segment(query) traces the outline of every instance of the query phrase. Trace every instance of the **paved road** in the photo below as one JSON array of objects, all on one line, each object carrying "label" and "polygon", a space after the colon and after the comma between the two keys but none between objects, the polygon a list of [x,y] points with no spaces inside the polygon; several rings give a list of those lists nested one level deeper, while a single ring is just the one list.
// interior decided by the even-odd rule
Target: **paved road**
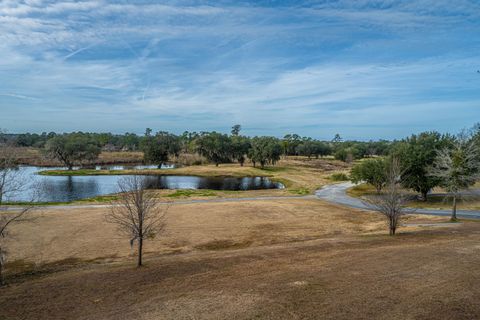
[{"label": "paved road", "polygon": [[[363,209],[368,210],[368,206],[358,199],[350,196],[346,194],[347,189],[354,186],[351,182],[327,185],[320,189],[315,192],[316,197],[329,202],[346,206],[359,209]],[[411,209],[413,213],[418,214],[422,214],[442,216],[451,216],[451,210],[419,209]],[[480,219],[480,211],[466,210],[457,210],[457,217],[462,218]]]},{"label": "paved road", "polygon": [[[293,199],[320,199],[329,202],[353,208],[367,210],[369,209],[362,201],[357,198],[352,197],[346,194],[347,189],[353,186],[353,184],[349,182],[336,184],[327,185],[315,192],[315,195],[301,196],[281,196],[259,197],[237,198],[206,199],[200,200],[194,200],[176,201],[171,204],[216,203],[235,202],[252,201],[272,200]],[[109,204],[101,204],[97,205],[93,204],[86,204],[84,205],[65,205],[39,206],[38,209],[55,209],[60,210],[90,208],[106,208],[112,206]],[[451,210],[419,209],[412,209],[412,212],[416,214],[421,214],[443,216],[451,216]],[[458,210],[456,215],[460,218],[480,219],[480,211]],[[8,207],[7,208],[3,208],[0,210],[18,210],[20,207]],[[167,204],[170,202],[166,202],[163,204]]]},{"label": "paved road", "polygon": [[[162,202],[162,204],[184,204],[207,203],[218,203],[233,202],[254,201],[271,200],[294,199],[316,199],[315,195],[308,195],[306,196],[272,196],[256,197],[234,198],[203,199],[195,200],[191,200],[168,202]],[[74,204],[70,205],[57,205],[37,206],[34,208],[43,209],[49,209],[47,210],[56,209],[61,210],[72,209],[95,208],[108,208],[112,206],[111,204],[83,204],[77,205]],[[23,208],[19,206],[9,206],[0,208],[0,210],[14,211]]]}]

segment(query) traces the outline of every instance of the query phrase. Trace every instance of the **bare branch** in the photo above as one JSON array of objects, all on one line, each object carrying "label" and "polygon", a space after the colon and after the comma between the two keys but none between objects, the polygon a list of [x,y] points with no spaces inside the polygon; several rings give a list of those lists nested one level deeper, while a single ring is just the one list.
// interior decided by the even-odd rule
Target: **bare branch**
[{"label": "bare branch", "polygon": [[457,220],[456,211],[457,213],[457,199],[462,198],[462,191],[468,190],[480,177],[480,150],[471,137],[463,131],[454,142],[452,147],[443,149],[437,151],[437,155],[434,163],[429,169],[429,175],[437,178],[441,180],[441,186],[445,188],[448,196],[453,197],[453,203],[451,219],[453,221]]},{"label": "bare branch", "polygon": [[[37,185],[31,185],[27,179],[23,176],[17,166],[17,156],[14,148],[12,148],[7,145],[2,145],[0,148],[0,285],[4,285],[4,269],[7,256],[7,252],[5,244],[5,239],[7,238],[9,229],[13,224],[23,222],[31,219],[29,214],[34,207],[33,204],[39,194],[40,190]],[[36,191],[32,193],[32,197],[26,206],[25,203],[23,207],[16,210],[7,210],[7,208],[2,206],[3,201],[13,197],[18,193],[24,191],[29,188],[34,188]]]},{"label": "bare branch", "polygon": [[106,216],[106,220],[117,225],[119,231],[127,235],[130,239],[131,246],[136,240],[138,243],[138,266],[142,266],[142,259],[143,241],[148,238],[154,237],[158,235],[164,230],[165,224],[165,215],[169,206],[160,207],[160,204],[155,196],[154,192],[147,190],[147,181],[145,177],[141,176],[129,176],[120,180],[118,184],[120,193],[118,201],[112,205],[111,210]]},{"label": "bare branch", "polygon": [[402,192],[401,185],[401,175],[402,177],[401,167],[398,159],[392,158],[389,166],[387,166],[386,173],[386,184],[383,193],[366,197],[362,201],[372,210],[379,212],[387,219],[390,235],[395,235],[397,229],[402,216],[407,213],[406,204],[410,198]]}]

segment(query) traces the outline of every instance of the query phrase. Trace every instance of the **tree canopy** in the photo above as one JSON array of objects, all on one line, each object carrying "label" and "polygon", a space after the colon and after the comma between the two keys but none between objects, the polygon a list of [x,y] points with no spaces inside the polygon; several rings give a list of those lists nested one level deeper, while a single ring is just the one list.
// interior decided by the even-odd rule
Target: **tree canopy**
[{"label": "tree canopy", "polygon": [[101,149],[95,140],[91,138],[88,134],[79,133],[75,133],[58,135],[48,140],[45,145],[45,152],[47,155],[60,161],[71,170],[74,165],[93,161],[98,158],[101,151]]},{"label": "tree canopy", "polygon": [[251,143],[252,147],[249,151],[249,157],[254,164],[259,163],[263,169],[267,163],[273,165],[279,160],[282,153],[282,147],[277,139],[273,137],[254,137]]},{"label": "tree canopy", "polygon": [[212,162],[217,166],[221,163],[226,163],[231,162],[232,154],[232,148],[231,141],[228,135],[215,132],[208,133],[203,133],[198,137],[196,141],[197,151],[202,155]]},{"label": "tree canopy", "polygon": [[351,178],[352,182],[356,183],[365,182],[375,187],[378,194],[381,191],[385,185],[387,181],[387,163],[386,159],[382,158],[377,158],[375,159],[367,159],[361,162],[353,167],[351,173]]},{"label": "tree canopy", "polygon": [[146,162],[153,163],[157,164],[159,168],[165,163],[169,161],[169,156],[178,156],[181,149],[179,138],[175,135],[171,134],[167,132],[161,131],[154,136],[148,135],[145,139],[142,144],[142,148],[144,153],[144,159]]},{"label": "tree canopy", "polygon": [[424,132],[418,135],[413,135],[397,145],[392,153],[399,159],[402,166],[402,182],[404,187],[420,193],[425,201],[430,190],[440,185],[441,181],[439,178],[428,174],[428,168],[433,165],[438,151],[450,145],[452,140],[450,136],[441,134],[437,132]]},{"label": "tree canopy", "polygon": [[446,147],[438,151],[433,164],[428,171],[428,175],[439,179],[441,186],[447,191],[448,195],[453,197],[453,204],[451,220],[456,221],[457,198],[461,196],[460,192],[467,189],[476,183],[479,177],[480,163],[480,150],[473,139],[465,139],[465,137],[459,137],[453,142],[451,147]]}]

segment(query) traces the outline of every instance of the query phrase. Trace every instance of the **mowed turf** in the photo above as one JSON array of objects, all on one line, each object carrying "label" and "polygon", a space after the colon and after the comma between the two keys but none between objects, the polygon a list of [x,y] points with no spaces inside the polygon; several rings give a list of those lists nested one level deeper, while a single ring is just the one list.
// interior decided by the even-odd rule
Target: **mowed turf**
[{"label": "mowed turf", "polygon": [[[446,196],[446,191],[441,188],[435,188],[432,194],[428,194],[427,201],[421,200],[411,200],[408,204],[409,207],[439,210],[452,210],[453,204],[453,198],[450,196]],[[457,200],[457,210],[480,210],[480,196],[477,192],[479,188],[478,183],[473,190],[464,190],[462,195]],[[364,196],[376,194],[375,188],[367,184],[362,184],[352,187],[347,190],[347,194],[354,197],[360,198]],[[410,194],[412,197],[420,195],[410,190],[404,190],[405,194]]]},{"label": "mowed turf", "polygon": [[117,235],[114,228],[103,220],[104,209],[51,210],[41,213],[35,221],[19,225],[11,231],[16,236],[10,243],[10,285],[0,290],[0,319],[373,319],[475,319],[480,317],[478,298],[480,291],[480,222],[443,225],[444,218],[419,216],[408,217],[407,224],[434,224],[425,227],[409,226],[400,229],[400,234],[394,238],[387,236],[384,222],[376,214],[342,208],[311,199],[286,199],[279,201],[257,201],[230,203],[177,204],[170,207],[167,220],[168,227],[164,237],[146,241],[146,267],[136,270],[128,240]]}]

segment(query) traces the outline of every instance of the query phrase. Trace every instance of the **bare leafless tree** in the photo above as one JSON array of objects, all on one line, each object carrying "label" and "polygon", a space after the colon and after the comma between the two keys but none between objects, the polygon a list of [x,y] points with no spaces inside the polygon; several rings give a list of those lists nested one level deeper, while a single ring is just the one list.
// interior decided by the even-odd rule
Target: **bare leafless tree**
[{"label": "bare leafless tree", "polygon": [[[9,209],[3,205],[5,200],[10,198],[21,192],[26,190],[29,186],[29,181],[25,178],[17,167],[17,157],[15,151],[15,149],[7,145],[2,145],[0,148],[0,285],[5,285],[5,273],[4,273],[7,255],[7,251],[5,241],[9,234],[9,228],[14,224],[22,222],[30,219],[29,213],[31,212],[33,208],[34,196],[20,208]],[[34,192],[31,194],[39,194]]]},{"label": "bare leafless tree", "polygon": [[389,235],[394,236],[398,227],[402,216],[407,213],[406,204],[410,198],[402,191],[401,180],[402,173],[400,163],[398,159],[392,158],[390,163],[386,168],[386,185],[382,193],[380,194],[368,196],[363,199],[364,202],[369,208],[382,214],[387,220],[389,228]]},{"label": "bare leafless tree", "polygon": [[9,234],[8,230],[10,226],[17,223],[31,219],[26,215],[30,212],[33,207],[29,206],[17,210],[7,211],[0,208],[0,271],[0,286],[5,285],[5,279],[4,272],[6,261],[8,251],[7,250],[4,242]]},{"label": "bare leafless tree", "polygon": [[117,202],[112,203],[111,210],[106,216],[107,221],[116,224],[120,231],[130,237],[130,244],[132,247],[136,240],[138,243],[138,256],[137,267],[142,266],[143,243],[145,239],[157,236],[164,230],[165,224],[165,215],[168,209],[168,206],[160,204],[155,196],[154,192],[147,190],[147,181],[145,177],[139,176],[128,176],[121,179],[118,184],[119,190],[120,191]]},{"label": "bare leafless tree", "polygon": [[434,163],[429,169],[429,175],[433,176],[441,180],[441,186],[445,188],[448,197],[452,197],[453,201],[452,208],[451,221],[457,221],[457,200],[462,198],[462,193],[468,190],[470,186],[474,185],[480,176],[480,151],[478,147],[470,137],[465,133],[461,133],[453,143],[452,147],[442,149],[437,151],[437,156]]},{"label": "bare leafless tree", "polygon": [[21,171],[17,170],[17,160],[18,158],[16,153],[15,148],[7,145],[2,145],[0,148],[0,206],[4,199],[12,196],[20,191],[24,188],[25,181],[21,175]]}]

